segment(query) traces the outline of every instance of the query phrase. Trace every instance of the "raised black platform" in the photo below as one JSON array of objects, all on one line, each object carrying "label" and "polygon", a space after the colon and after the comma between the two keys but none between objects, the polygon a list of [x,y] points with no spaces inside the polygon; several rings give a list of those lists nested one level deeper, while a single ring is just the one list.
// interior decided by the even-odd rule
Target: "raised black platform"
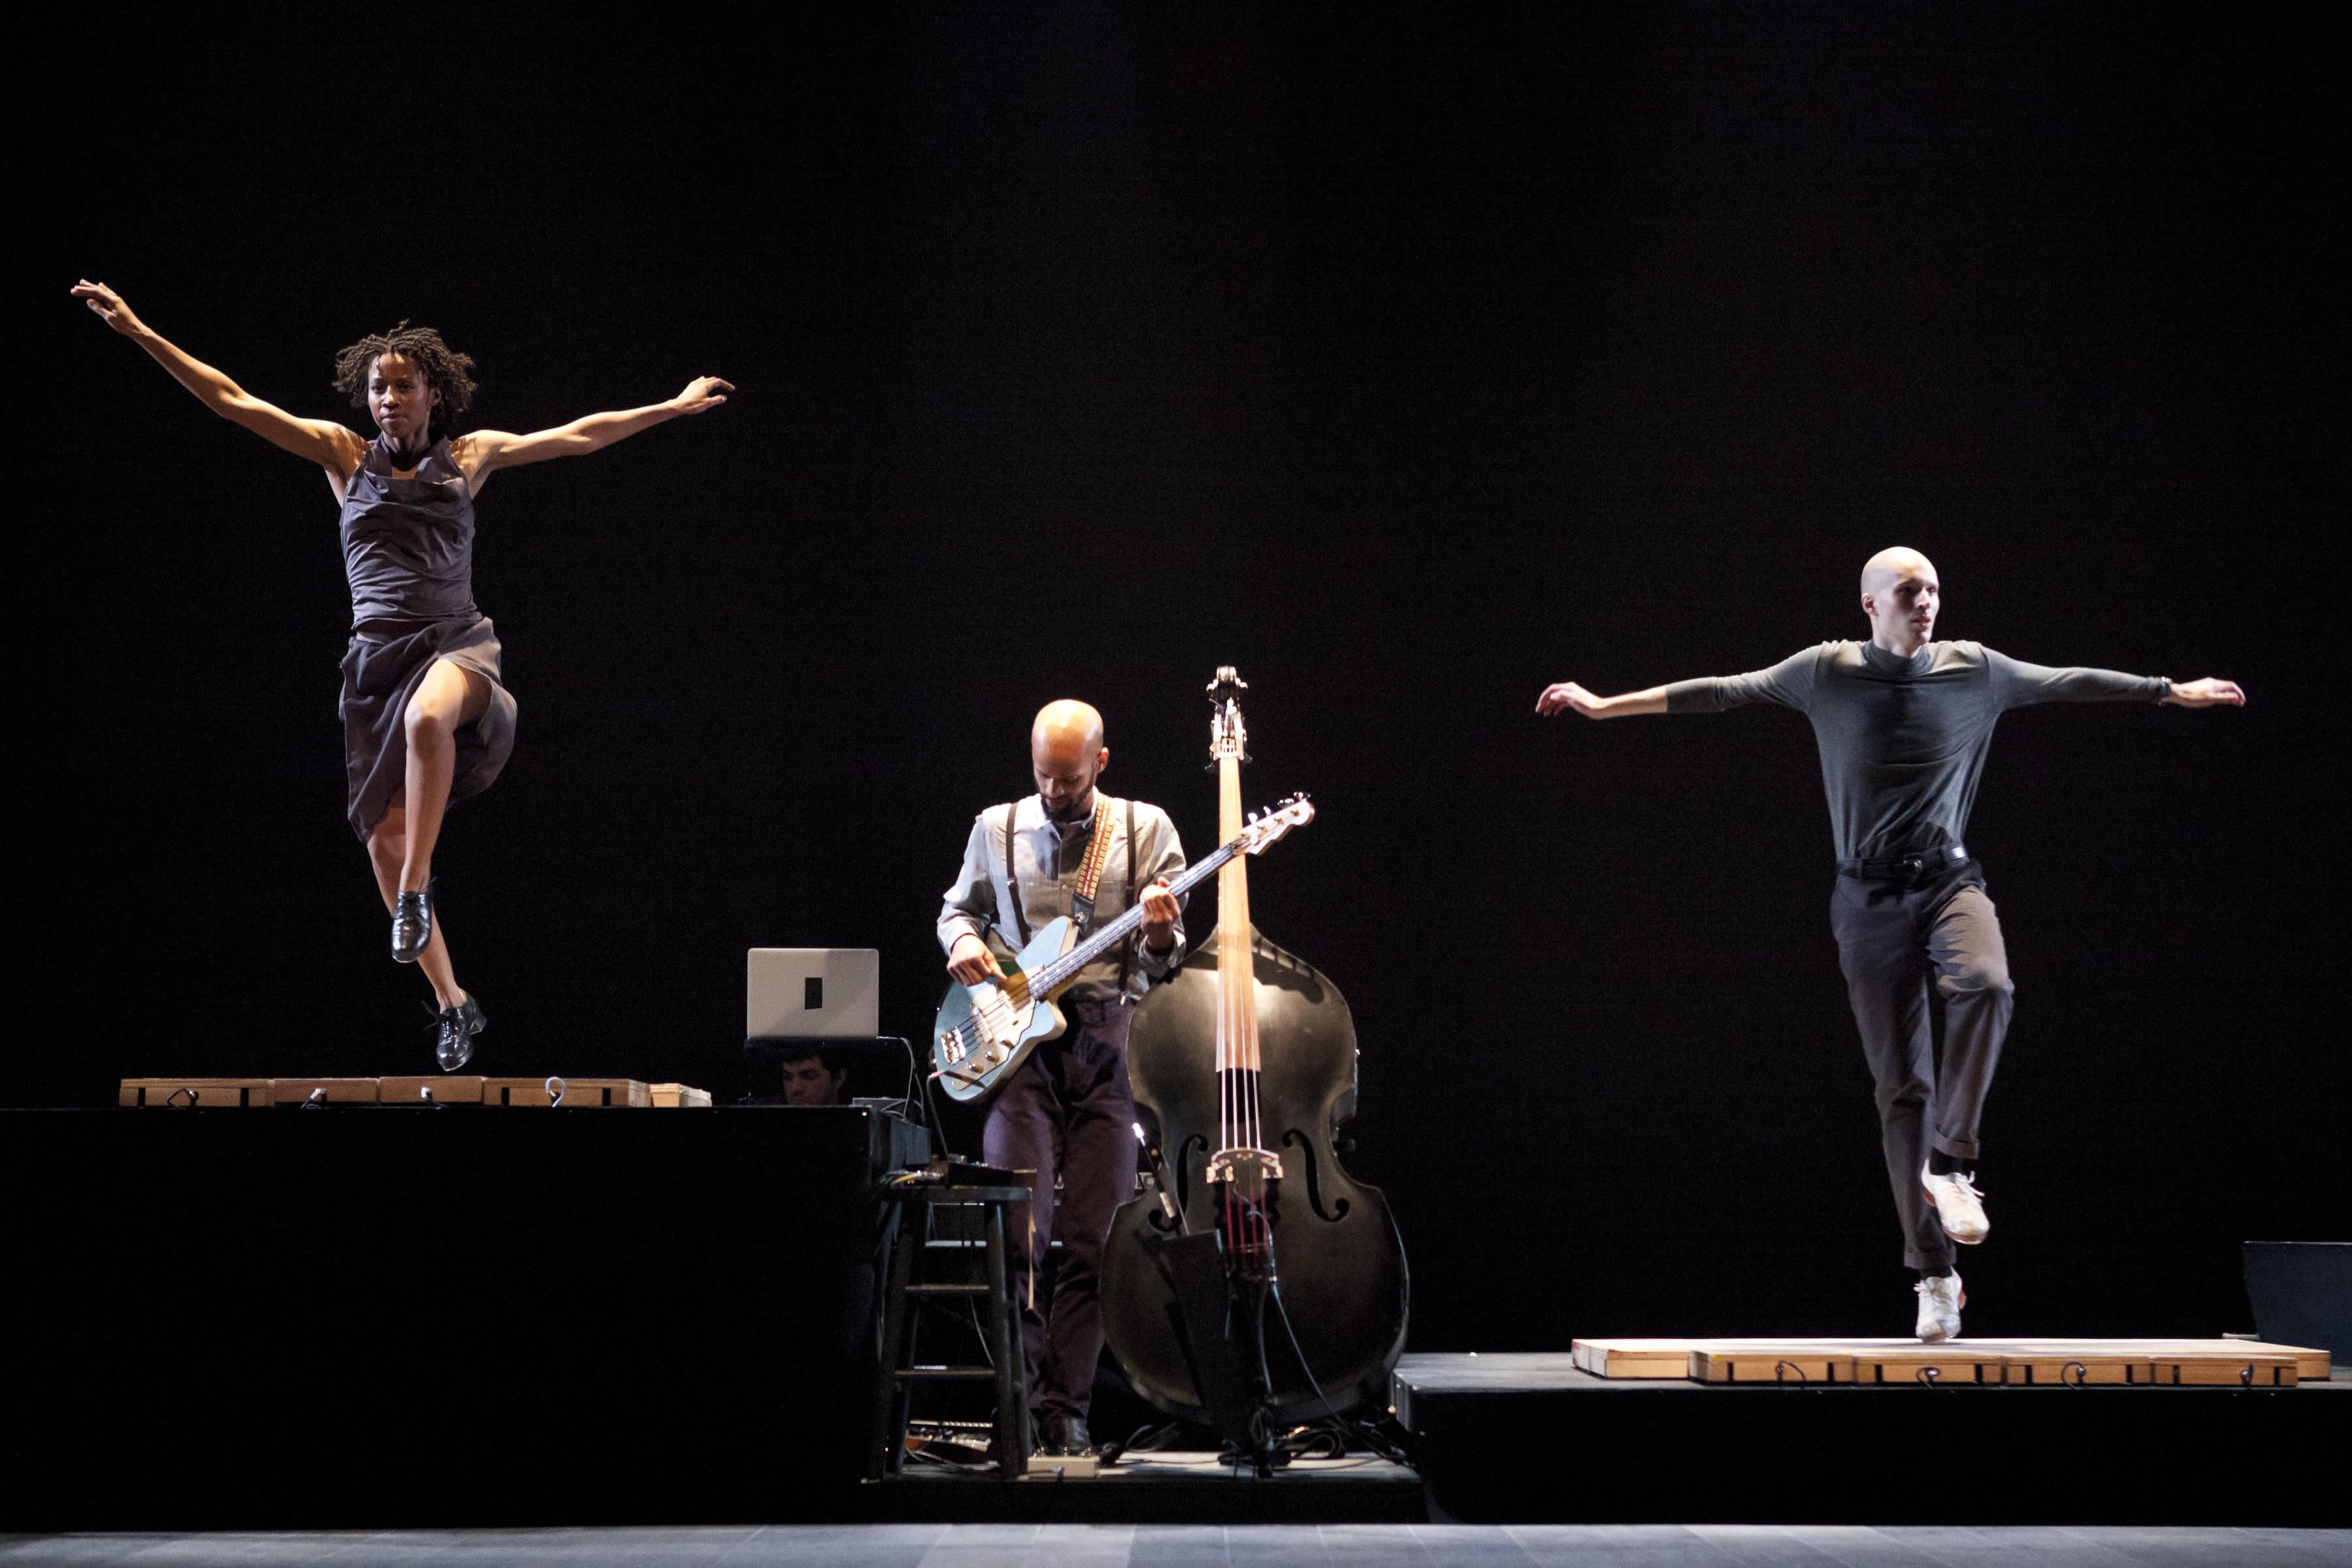
[{"label": "raised black platform", "polygon": [[861,1109],[569,1110],[361,1108],[0,1111],[0,1188],[9,1194],[7,1279],[16,1330],[0,1431],[7,1459],[0,1527],[455,1526],[846,1517],[858,1479],[868,1404],[877,1177],[909,1150],[903,1122]]},{"label": "raised black platform", "polygon": [[1302,1465],[1264,1482],[1197,1458],[1148,1455],[1102,1479],[1018,1482],[919,1469],[895,1484],[862,1482],[872,1360],[877,1177],[910,1152],[889,1119],[862,1109],[562,1110],[355,1106],[333,1109],[0,1111],[0,1183],[21,1205],[9,1232],[12,1302],[29,1325],[0,1420],[10,1471],[0,1491],[0,1528],[326,1528],[824,1521],[1374,1523],[1424,1520],[1418,1477],[1374,1459]]},{"label": "raised black platform", "polygon": [[1433,1518],[1475,1522],[2144,1523],[2338,1524],[2352,1522],[2352,1492],[2342,1480],[2352,1441],[2352,1375],[2286,1388],[1810,1387],[1601,1379],[1576,1369],[1568,1354],[1405,1355],[1395,1376],[1397,1414],[1410,1431]]}]

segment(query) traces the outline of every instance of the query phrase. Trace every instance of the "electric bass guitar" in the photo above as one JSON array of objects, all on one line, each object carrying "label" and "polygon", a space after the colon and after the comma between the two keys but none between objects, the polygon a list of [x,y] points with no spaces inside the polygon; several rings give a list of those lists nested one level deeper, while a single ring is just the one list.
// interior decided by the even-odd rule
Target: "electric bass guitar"
[{"label": "electric bass guitar", "polygon": [[[1143,906],[1139,901],[1099,931],[1080,942],[1075,923],[1066,916],[1046,922],[1014,959],[999,962],[1005,974],[973,985],[951,984],[935,1020],[933,1035],[934,1077],[951,1099],[964,1102],[981,1101],[1025,1062],[1037,1043],[1061,1035],[1067,1022],[1053,999],[1070,985],[1084,968],[1132,936],[1143,923]],[[1312,821],[1315,807],[1300,794],[1254,817],[1229,843],[1186,868],[1170,883],[1171,893],[1181,896],[1241,856],[1256,856],[1294,828]]]}]

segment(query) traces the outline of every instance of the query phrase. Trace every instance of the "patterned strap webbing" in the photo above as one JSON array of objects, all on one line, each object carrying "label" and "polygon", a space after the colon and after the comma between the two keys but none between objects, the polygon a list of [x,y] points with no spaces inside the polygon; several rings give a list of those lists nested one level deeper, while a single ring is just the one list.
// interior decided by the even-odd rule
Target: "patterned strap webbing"
[{"label": "patterned strap webbing", "polygon": [[1094,921],[1096,896],[1102,869],[1107,859],[1111,837],[1110,814],[1098,801],[1094,827],[1074,894],[1073,901],[1082,934],[1090,933]]}]

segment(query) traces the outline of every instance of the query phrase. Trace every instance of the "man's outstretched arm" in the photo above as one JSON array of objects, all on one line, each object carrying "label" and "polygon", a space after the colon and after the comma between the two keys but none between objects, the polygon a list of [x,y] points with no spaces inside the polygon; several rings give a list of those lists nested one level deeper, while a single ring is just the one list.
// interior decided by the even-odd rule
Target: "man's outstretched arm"
[{"label": "man's outstretched arm", "polygon": [[2205,678],[2194,681],[2172,683],[2170,690],[2159,700],[2163,704],[2194,708],[2202,708],[2220,705],[2243,706],[2247,700],[2243,689],[2236,682],[2212,678]]},{"label": "man's outstretched arm", "polygon": [[1708,712],[1760,701],[1804,710],[1813,690],[1820,649],[1809,647],[1767,668],[1737,676],[1684,680],[1612,697],[1601,697],[1573,681],[1554,683],[1540,693],[1536,710],[1545,717],[1570,710],[1592,720],[1647,714]]},{"label": "man's outstretched arm", "polygon": [[1601,697],[1574,681],[1551,684],[1539,695],[1536,712],[1548,717],[1569,710],[1593,720],[1645,714],[1660,714],[1667,711],[1667,688],[1659,686],[1613,697]]},{"label": "man's outstretched arm", "polygon": [[2041,666],[2016,659],[1988,648],[1985,655],[2000,707],[2009,709],[2051,702],[2148,701],[2190,708],[2244,705],[2246,694],[2236,682],[2210,678],[2180,683],[2163,677],[2140,677],[2096,668]]}]

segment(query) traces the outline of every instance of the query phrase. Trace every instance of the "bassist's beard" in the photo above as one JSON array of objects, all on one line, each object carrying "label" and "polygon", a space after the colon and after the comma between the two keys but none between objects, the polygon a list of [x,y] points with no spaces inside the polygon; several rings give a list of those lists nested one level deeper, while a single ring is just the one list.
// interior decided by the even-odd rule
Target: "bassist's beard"
[{"label": "bassist's beard", "polygon": [[1066,825],[1082,820],[1090,814],[1094,805],[1096,793],[1091,787],[1079,801],[1062,805],[1048,805],[1045,811],[1050,820],[1057,824]]}]

